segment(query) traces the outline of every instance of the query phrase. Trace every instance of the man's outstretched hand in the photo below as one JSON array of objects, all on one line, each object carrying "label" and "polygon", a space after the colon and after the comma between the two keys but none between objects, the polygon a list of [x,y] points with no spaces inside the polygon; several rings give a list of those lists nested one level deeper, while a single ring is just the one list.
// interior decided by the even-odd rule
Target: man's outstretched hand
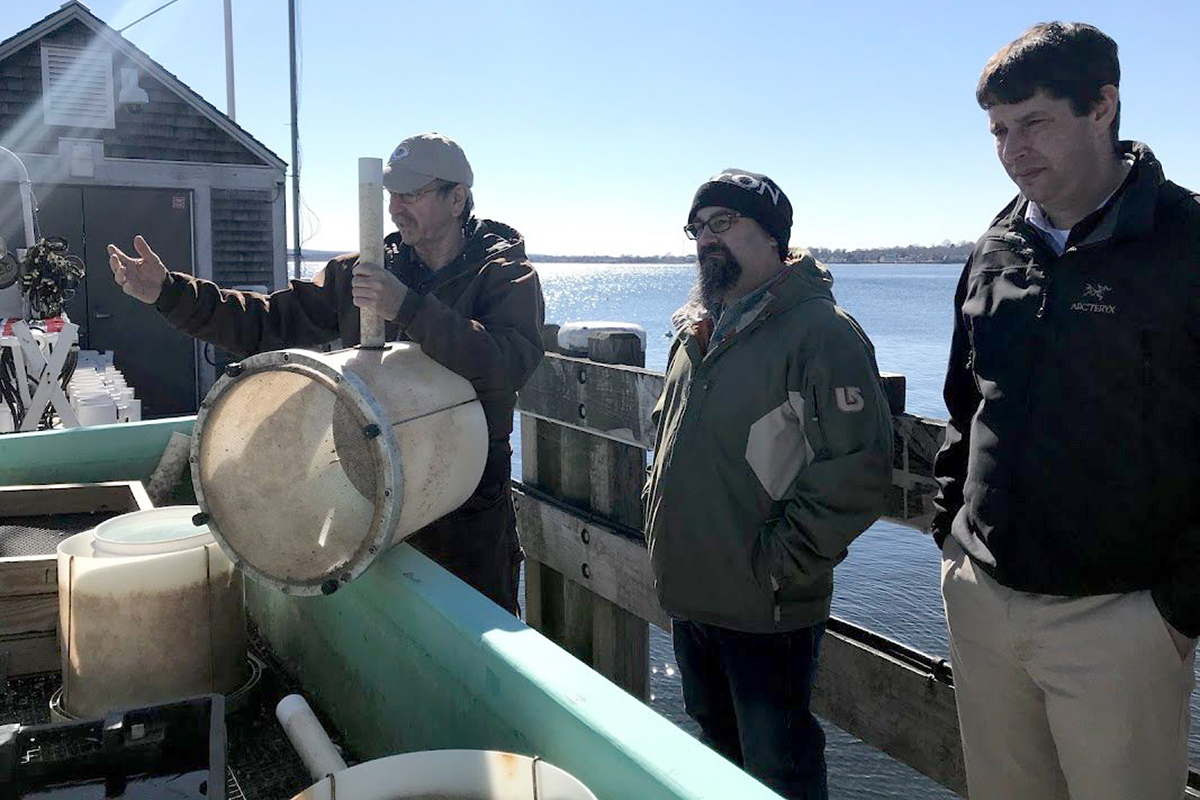
[{"label": "man's outstretched hand", "polygon": [[155,303],[159,297],[168,272],[161,259],[151,248],[140,234],[134,237],[134,248],[140,257],[130,257],[114,244],[108,244],[109,261],[115,281],[125,293],[144,303],[151,304]]}]

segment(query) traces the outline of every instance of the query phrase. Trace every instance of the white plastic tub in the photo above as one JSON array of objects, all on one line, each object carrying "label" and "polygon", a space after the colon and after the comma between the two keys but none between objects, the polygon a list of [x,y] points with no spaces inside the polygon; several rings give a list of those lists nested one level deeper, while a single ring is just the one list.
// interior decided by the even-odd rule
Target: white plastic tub
[{"label": "white plastic tub", "polygon": [[149,704],[209,692],[228,694],[241,686],[247,674],[243,580],[205,528],[196,528],[190,521],[199,508],[188,506],[138,511],[108,520],[96,529],[69,537],[58,546],[59,607],[63,676],[62,707],[66,714],[77,717],[97,717],[112,709]]}]

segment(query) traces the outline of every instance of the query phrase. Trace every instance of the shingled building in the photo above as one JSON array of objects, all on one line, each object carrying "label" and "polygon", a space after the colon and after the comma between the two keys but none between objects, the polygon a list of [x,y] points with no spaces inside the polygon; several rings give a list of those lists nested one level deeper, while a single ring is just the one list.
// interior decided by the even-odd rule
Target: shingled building
[{"label": "shingled building", "polygon": [[[191,413],[214,378],[217,353],[171,330],[157,315],[122,294],[112,281],[104,248],[111,241],[131,246],[134,233],[143,233],[173,269],[190,272],[225,285],[271,290],[286,283],[284,161],[78,2],[72,2],[0,44],[0,144],[18,155],[28,170],[38,209],[39,236],[64,236],[72,252],[84,259],[89,272],[66,311],[80,327],[81,347],[114,351],[116,362],[142,398],[145,417]],[[16,171],[0,158],[0,232],[11,250],[25,246]]]}]

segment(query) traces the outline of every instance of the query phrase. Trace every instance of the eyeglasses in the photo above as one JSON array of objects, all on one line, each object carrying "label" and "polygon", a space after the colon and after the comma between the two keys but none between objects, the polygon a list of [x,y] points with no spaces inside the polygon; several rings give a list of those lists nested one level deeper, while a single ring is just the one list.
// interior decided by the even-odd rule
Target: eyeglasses
[{"label": "eyeglasses", "polygon": [[732,213],[716,214],[705,222],[699,222],[688,224],[683,227],[686,236],[692,240],[697,240],[706,227],[715,234],[719,234],[729,230],[735,221],[744,215]]},{"label": "eyeglasses", "polygon": [[435,181],[425,188],[413,192],[401,193],[388,193],[395,198],[404,205],[411,205],[417,202],[423,195],[443,189],[446,184],[441,181]]}]

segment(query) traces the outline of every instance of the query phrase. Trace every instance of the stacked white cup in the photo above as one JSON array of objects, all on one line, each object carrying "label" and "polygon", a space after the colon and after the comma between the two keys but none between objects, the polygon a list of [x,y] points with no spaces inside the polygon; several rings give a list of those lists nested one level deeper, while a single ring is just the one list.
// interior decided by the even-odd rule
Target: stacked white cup
[{"label": "stacked white cup", "polygon": [[82,426],[141,421],[141,400],[136,398],[134,390],[128,386],[122,373],[113,365],[111,353],[98,353],[94,351],[80,351],[80,357],[74,374],[68,386],[68,395]]}]

